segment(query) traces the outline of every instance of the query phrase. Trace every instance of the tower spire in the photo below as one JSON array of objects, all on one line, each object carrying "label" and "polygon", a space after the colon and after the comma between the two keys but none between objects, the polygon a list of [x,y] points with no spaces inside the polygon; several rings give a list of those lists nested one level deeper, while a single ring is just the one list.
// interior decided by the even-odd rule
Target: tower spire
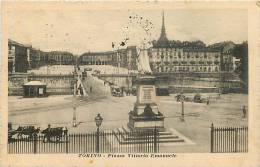
[{"label": "tower spire", "polygon": [[165,22],[164,11],[162,11],[162,25],[160,39],[158,40],[167,41],[168,41],[166,34],[165,26]]},{"label": "tower spire", "polygon": [[165,22],[164,11],[162,11],[162,22],[161,33],[156,45],[159,47],[168,47],[168,39],[166,35]]}]

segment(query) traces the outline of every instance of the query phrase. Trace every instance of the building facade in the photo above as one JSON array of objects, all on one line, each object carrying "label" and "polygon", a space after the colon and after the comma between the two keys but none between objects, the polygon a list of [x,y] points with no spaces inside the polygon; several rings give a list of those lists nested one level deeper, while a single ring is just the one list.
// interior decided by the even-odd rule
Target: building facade
[{"label": "building facade", "polygon": [[200,42],[178,42],[169,41],[166,35],[166,32],[164,20],[164,14],[163,12],[162,23],[161,34],[158,40],[153,42],[153,47],[149,49],[149,55],[150,65],[154,73],[159,73],[182,72],[201,72],[210,73],[224,71],[229,72],[233,71],[233,60],[231,52],[223,52],[219,49],[211,48],[207,47]]},{"label": "building facade", "polygon": [[20,73],[26,73],[29,67],[29,61],[28,61],[30,58],[30,46],[25,45],[14,41],[12,40],[8,40],[8,73],[13,73],[17,72]]},{"label": "building facade", "polygon": [[197,50],[193,49],[177,48],[151,48],[150,51],[150,65],[153,71],[159,73],[164,72],[168,73],[169,72],[219,72],[220,68],[220,58],[221,54],[219,51],[209,50]]},{"label": "building facade", "polygon": [[49,57],[47,58],[49,62],[50,63],[53,65],[74,65],[76,62],[76,58],[72,53],[64,51],[50,51],[52,52],[48,52],[45,54]]},{"label": "building facade", "polygon": [[134,70],[137,68],[136,63],[137,54],[136,47],[134,46],[130,46],[124,49],[119,49],[114,51],[100,52],[88,52],[81,55],[78,59],[79,66],[80,65],[111,65],[117,67],[122,67],[126,68],[130,70]]},{"label": "building facade", "polygon": [[90,52],[82,54],[79,58],[78,61],[80,65],[111,65],[113,61],[113,54],[115,54],[114,52],[110,51],[106,52]]},{"label": "building facade", "polygon": [[55,51],[45,52],[38,49],[32,47],[32,46],[19,43],[15,41],[9,39],[8,42],[8,72],[11,73],[25,73],[28,71],[27,70],[36,68],[47,65],[75,65],[77,60],[77,57],[72,54],[73,53],[62,51]]}]

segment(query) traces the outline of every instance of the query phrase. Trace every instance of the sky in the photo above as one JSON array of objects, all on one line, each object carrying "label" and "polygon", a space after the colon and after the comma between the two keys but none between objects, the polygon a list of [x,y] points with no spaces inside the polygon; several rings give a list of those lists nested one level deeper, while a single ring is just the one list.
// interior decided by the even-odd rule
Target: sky
[{"label": "sky", "polygon": [[[29,10],[18,12],[12,10],[8,11],[6,19],[8,30],[8,38],[22,43],[31,45],[35,48],[45,51],[58,50],[68,51],[78,55],[90,51],[108,51],[113,49],[111,44],[115,42],[115,48],[119,48],[119,43],[128,39],[125,46],[138,45],[144,40],[149,41],[159,39],[162,22],[162,10],[126,10]],[[247,16],[247,10],[238,9],[204,10],[192,9],[194,10],[164,10],[165,18],[166,33],[169,40],[187,40],[191,41],[196,40],[200,40],[207,44],[210,44],[223,41],[232,41],[236,43],[240,43],[246,40],[248,35],[247,30],[248,23]]]}]

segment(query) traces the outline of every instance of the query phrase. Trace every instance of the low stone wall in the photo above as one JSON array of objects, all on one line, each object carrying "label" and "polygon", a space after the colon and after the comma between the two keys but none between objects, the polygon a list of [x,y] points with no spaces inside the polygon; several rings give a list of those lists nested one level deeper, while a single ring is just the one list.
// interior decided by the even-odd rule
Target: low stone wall
[{"label": "low stone wall", "polygon": [[21,87],[9,87],[8,90],[8,95],[13,96],[23,96],[23,88]]},{"label": "low stone wall", "polygon": [[172,78],[185,77],[202,78],[224,78],[233,80],[239,78],[232,72],[201,72],[169,72],[165,73],[154,73],[155,76],[162,78]]},{"label": "low stone wall", "polygon": [[75,75],[40,75],[22,74],[13,74],[15,75],[10,75],[8,81],[8,95],[15,95],[22,96],[23,94],[23,89],[22,85],[30,81],[39,81],[43,82],[47,84],[47,90],[46,90],[48,95],[68,95],[73,94],[73,86],[76,80],[74,76]]},{"label": "low stone wall", "polygon": [[188,93],[198,93],[196,92],[203,93],[217,93],[219,92],[219,88],[215,87],[207,87],[209,88],[205,87],[183,87],[173,86],[169,86],[169,93],[181,93],[179,92]]},{"label": "low stone wall", "polygon": [[[47,95],[72,95],[73,93],[73,89],[71,88],[66,88],[68,87],[62,88],[48,88],[48,86],[46,91]],[[23,96],[23,87],[10,87],[12,88],[8,88],[8,95],[13,96]]]}]

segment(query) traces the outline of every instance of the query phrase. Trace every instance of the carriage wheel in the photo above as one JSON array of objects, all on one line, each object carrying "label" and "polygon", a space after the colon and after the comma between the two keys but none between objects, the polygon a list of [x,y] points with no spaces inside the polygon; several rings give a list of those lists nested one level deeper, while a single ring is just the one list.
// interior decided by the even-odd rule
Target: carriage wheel
[{"label": "carriage wheel", "polygon": [[11,142],[12,138],[12,135],[8,135],[8,142]]},{"label": "carriage wheel", "polygon": [[60,141],[61,137],[60,136],[56,136],[56,140],[57,142]]},{"label": "carriage wheel", "polygon": [[30,140],[34,139],[33,138],[33,134],[30,134],[27,139]]},{"label": "carriage wheel", "polygon": [[22,134],[20,132],[17,136],[17,137],[20,141],[22,138]]},{"label": "carriage wheel", "polygon": [[46,143],[47,141],[47,137],[45,135],[43,138],[43,143]]}]

